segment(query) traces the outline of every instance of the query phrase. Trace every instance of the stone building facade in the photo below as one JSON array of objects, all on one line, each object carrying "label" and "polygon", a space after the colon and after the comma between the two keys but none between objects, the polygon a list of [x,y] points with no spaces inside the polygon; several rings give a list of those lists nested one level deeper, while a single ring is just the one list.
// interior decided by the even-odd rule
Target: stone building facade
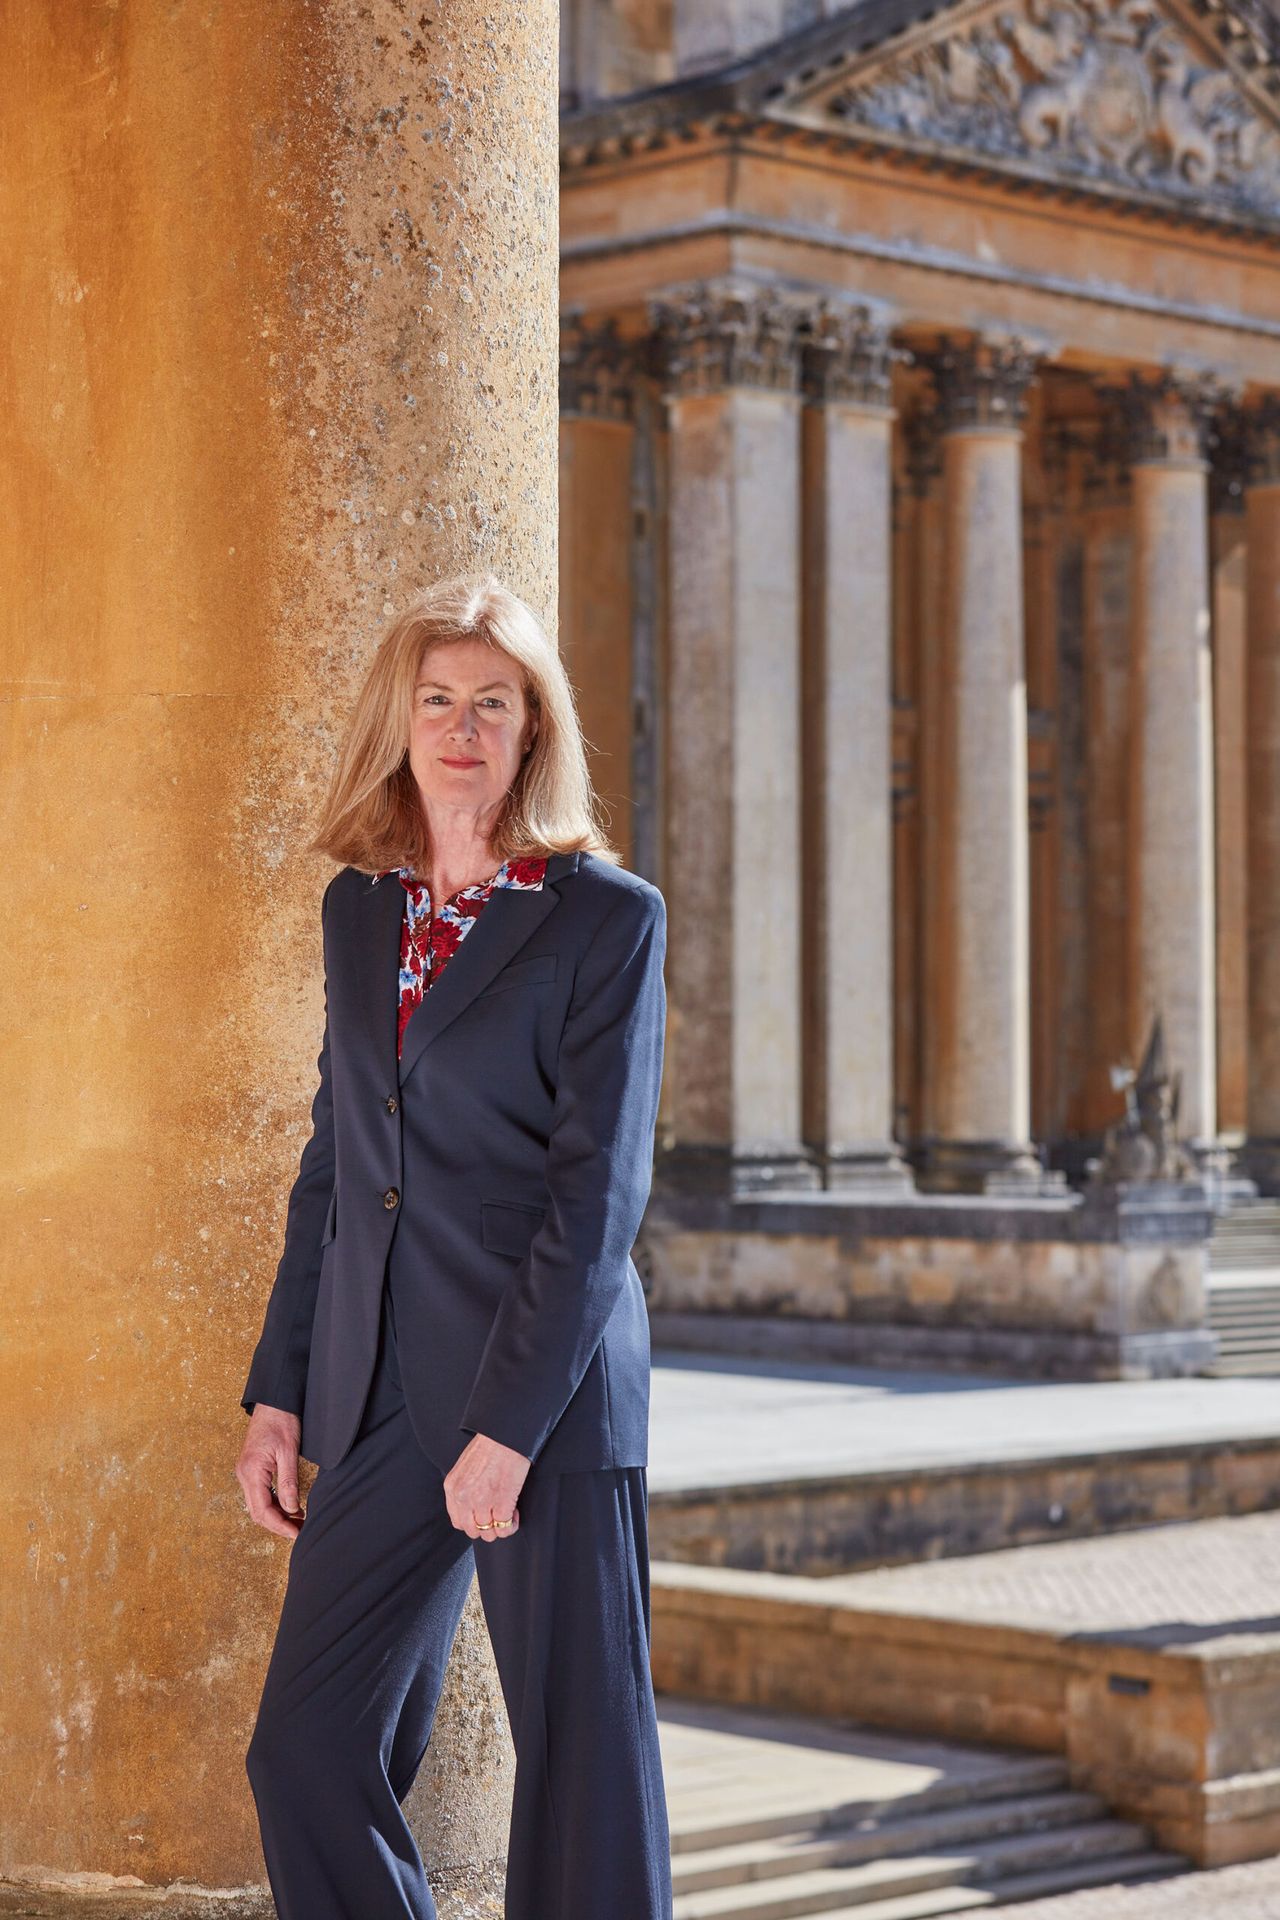
[{"label": "stone building facade", "polygon": [[[778,9],[682,8],[580,9],[567,16],[562,81],[562,625],[626,855],[662,884],[670,907],[670,1030],[658,1184],[688,1226],[773,1221],[910,1235],[953,1194],[1008,1214],[1022,1203],[1076,1220],[1082,1183],[1158,1015],[1176,1088],[1178,1127],[1215,1191],[1280,1180],[1280,510],[1280,28],[1251,0],[862,0],[788,31]],[[673,1280],[657,1226],[649,1236],[659,1299],[688,1308],[700,1293]],[[795,1290],[767,1260],[771,1305],[802,1312]]]}]

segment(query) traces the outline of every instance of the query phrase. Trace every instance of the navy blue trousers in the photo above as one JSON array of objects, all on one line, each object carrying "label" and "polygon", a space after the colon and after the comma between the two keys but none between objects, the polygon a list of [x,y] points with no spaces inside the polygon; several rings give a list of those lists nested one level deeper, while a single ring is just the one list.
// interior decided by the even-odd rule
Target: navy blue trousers
[{"label": "navy blue trousers", "polygon": [[517,1756],[506,1881],[505,1920],[672,1920],[670,1842],[651,1676],[646,1472],[639,1467],[528,1476],[519,1498],[520,1526],[511,1539],[474,1543],[448,1519],[441,1473],[415,1442],[401,1391],[389,1290],[385,1288],[378,1362],[357,1439],[337,1467],[317,1471],[291,1557],[280,1620],[246,1760],[272,1893],[281,1920],[437,1920],[422,1858],[401,1809],[425,1753],[458,1620],[476,1573]]}]

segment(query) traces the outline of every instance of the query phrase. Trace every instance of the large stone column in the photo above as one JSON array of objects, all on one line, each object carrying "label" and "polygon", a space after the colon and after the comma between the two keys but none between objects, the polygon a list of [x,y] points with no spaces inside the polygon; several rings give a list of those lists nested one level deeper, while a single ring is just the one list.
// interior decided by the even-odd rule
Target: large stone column
[{"label": "large stone column", "polygon": [[1246,728],[1248,893],[1248,1065],[1246,1166],[1264,1193],[1280,1194],[1280,401],[1273,397],[1250,421],[1250,481],[1246,494],[1247,584],[1247,709]]},{"label": "large stone column", "polygon": [[[503,19],[469,0],[410,17],[389,1],[68,9],[33,3],[6,10],[0,40],[9,271],[0,294],[9,359],[1,536],[13,698],[6,708],[6,1045],[0,1091],[8,1129],[3,1400],[11,1415],[3,1469],[3,1866],[230,1887],[264,1879],[244,1759],[291,1551],[247,1520],[233,1472],[246,1424],[237,1400],[281,1243],[286,1195],[307,1130],[323,1010],[318,902],[331,868],[303,851],[348,702],[387,616],[435,575],[491,565],[556,621],[557,18],[540,0]],[[411,1809],[446,1912],[498,1912],[511,1760],[502,1705],[473,1592],[421,1784],[439,1797]]]},{"label": "large stone column", "polygon": [[936,786],[938,862],[934,900],[937,1004],[930,1061],[933,1134],[926,1147],[922,1176],[934,1187],[993,1192],[1036,1192],[1045,1181],[1029,1137],[1030,1027],[1027,736],[1023,605],[1020,419],[1033,363],[1018,343],[977,342],[967,346],[944,345],[933,362],[942,443],[945,583]]},{"label": "large stone column", "polygon": [[1205,434],[1210,394],[1204,382],[1166,375],[1154,380],[1133,379],[1123,393],[1131,440],[1133,539],[1130,758],[1129,969],[1129,1049],[1136,1065],[1156,1014],[1161,1014],[1171,1071],[1182,1077],[1178,1129],[1201,1155],[1216,1137],[1216,1078],[1212,709]]},{"label": "large stone column", "polygon": [[894,1006],[891,788],[892,706],[892,409],[890,383],[894,355],[887,326],[858,309],[818,314],[808,335],[803,425],[804,601],[807,658],[803,774],[809,826],[805,849],[812,968],[805,987],[814,995],[810,1122],[827,1186],[857,1193],[904,1193],[914,1182],[892,1139]]},{"label": "large stone column", "polygon": [[668,1182],[744,1192],[815,1187],[818,1173],[801,1140],[800,568],[800,451],[797,312],[768,294],[714,283],[653,304],[658,360],[668,407],[667,901],[670,909],[667,1141],[660,1174]]}]

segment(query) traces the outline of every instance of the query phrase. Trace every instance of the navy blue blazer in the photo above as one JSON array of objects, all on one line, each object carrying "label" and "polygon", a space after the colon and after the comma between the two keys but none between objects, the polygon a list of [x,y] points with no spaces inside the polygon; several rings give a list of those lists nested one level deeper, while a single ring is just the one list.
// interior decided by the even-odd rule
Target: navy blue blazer
[{"label": "navy blue blazer", "polygon": [[241,1401],[247,1412],[259,1401],[301,1414],[301,1455],[322,1467],[338,1464],[354,1441],[375,1364],[384,1280],[391,1286],[400,1368],[411,1426],[428,1457],[447,1472],[474,1432],[491,1436],[553,1471],[647,1464],[650,1349],[646,1299],[631,1255],[650,1190],[665,1028],[666,902],[653,884],[589,852],[550,855],[541,889],[498,888],[408,1022],[397,1062],[398,971],[404,892],[399,880],[345,867],[327,885],[322,906],[326,1014],[311,1129],[287,1203],[284,1246]]}]

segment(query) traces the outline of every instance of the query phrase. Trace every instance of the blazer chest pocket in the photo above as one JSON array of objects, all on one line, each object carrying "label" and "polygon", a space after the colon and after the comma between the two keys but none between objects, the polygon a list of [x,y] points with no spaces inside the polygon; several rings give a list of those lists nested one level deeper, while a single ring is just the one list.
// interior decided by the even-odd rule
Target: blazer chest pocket
[{"label": "blazer chest pocket", "polygon": [[546,1208],[519,1203],[484,1201],[481,1206],[482,1222],[482,1243],[486,1249],[521,1258],[527,1251],[533,1237],[545,1217]]},{"label": "blazer chest pocket", "polygon": [[513,961],[499,972],[490,984],[477,995],[477,999],[514,988],[550,982],[555,979],[557,968],[557,954],[546,953]]},{"label": "blazer chest pocket", "polygon": [[321,1243],[322,1248],[330,1243],[336,1235],[336,1187],[329,1202]]}]

